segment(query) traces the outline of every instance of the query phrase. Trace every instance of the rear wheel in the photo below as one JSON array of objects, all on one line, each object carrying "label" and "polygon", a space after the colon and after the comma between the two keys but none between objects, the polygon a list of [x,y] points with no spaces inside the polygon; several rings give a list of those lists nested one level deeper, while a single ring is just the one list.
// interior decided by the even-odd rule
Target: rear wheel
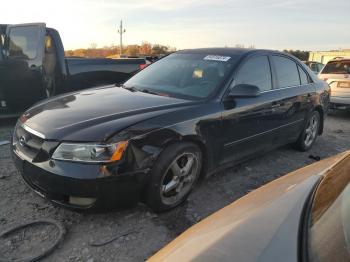
[{"label": "rear wheel", "polygon": [[295,148],[301,151],[307,151],[312,147],[315,142],[319,132],[321,118],[320,117],[320,113],[317,111],[313,111],[309,118],[305,127],[299,138],[295,144]]},{"label": "rear wheel", "polygon": [[177,206],[186,200],[199,177],[202,165],[202,155],[200,149],[195,145],[191,143],[181,143],[172,145],[165,149],[157,160],[152,170],[150,183],[148,185],[146,195],[146,202],[148,206],[157,212],[165,211]]}]

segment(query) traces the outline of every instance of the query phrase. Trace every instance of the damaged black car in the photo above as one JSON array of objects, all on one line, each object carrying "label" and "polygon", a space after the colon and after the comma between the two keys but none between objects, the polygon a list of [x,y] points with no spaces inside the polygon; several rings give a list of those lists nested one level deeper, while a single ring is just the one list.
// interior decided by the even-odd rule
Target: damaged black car
[{"label": "damaged black car", "polygon": [[309,150],[323,130],[323,125],[329,102],[329,86],[318,78],[302,63],[292,56],[275,51],[225,48],[213,48],[178,51],[156,62],[135,75],[121,86],[105,86],[58,96],[36,104],[21,116],[14,131],[12,147],[14,160],[25,182],[39,194],[58,204],[72,208],[83,209],[126,207],[142,201],[155,211],[165,211],[178,205],[186,199],[197,182],[209,174],[280,146],[291,143],[296,148],[303,151]]}]

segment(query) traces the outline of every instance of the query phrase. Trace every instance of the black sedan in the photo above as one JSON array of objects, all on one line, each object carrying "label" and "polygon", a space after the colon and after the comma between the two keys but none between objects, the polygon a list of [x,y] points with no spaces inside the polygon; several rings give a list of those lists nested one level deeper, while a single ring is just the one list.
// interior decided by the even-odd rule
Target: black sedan
[{"label": "black sedan", "polygon": [[294,57],[275,51],[222,48],[179,51],[170,55],[145,68],[121,86],[107,86],[59,96],[37,104],[23,114],[16,125],[13,137],[13,158],[25,181],[39,194],[59,204],[74,208],[87,209],[130,206],[141,200],[155,211],[163,211],[175,207],[185,200],[198,180],[216,171],[288,143],[303,151],[310,149],[322,131],[329,102],[329,88],[325,82],[321,81],[302,63]]}]

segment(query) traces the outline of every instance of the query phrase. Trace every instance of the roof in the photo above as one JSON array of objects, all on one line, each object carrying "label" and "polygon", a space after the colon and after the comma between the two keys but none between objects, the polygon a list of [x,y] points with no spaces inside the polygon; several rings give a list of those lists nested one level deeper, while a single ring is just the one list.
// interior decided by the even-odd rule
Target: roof
[{"label": "roof", "polygon": [[350,57],[336,57],[330,60],[331,61],[339,61],[350,60]]}]

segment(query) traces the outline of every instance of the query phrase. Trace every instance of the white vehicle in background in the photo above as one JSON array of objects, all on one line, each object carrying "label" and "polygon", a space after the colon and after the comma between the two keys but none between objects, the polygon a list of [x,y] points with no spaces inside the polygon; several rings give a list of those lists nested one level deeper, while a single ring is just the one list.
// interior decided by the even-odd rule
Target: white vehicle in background
[{"label": "white vehicle in background", "polygon": [[346,109],[350,110],[350,57],[340,57],[330,60],[326,65],[319,74],[319,78],[327,82],[331,89],[331,95],[330,100],[331,104],[331,108],[338,109]]}]

